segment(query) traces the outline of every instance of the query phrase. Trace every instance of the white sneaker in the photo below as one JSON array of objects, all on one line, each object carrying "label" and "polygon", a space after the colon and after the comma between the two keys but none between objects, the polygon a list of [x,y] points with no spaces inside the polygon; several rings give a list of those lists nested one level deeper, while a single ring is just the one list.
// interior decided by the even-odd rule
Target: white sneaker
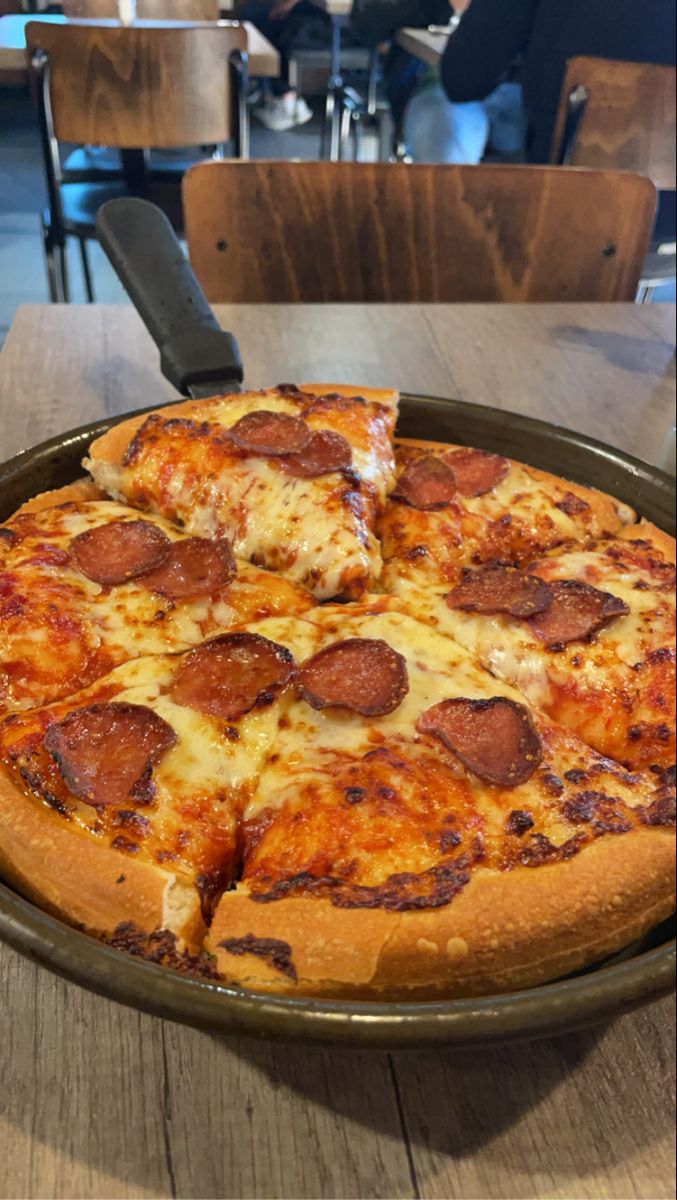
[{"label": "white sneaker", "polygon": [[277,132],[283,132],[292,129],[297,123],[295,115],[297,99],[293,94],[279,97],[268,97],[263,105],[253,109],[252,116],[270,130]]},{"label": "white sneaker", "polygon": [[302,97],[297,97],[294,110],[294,122],[296,126],[300,126],[304,125],[313,119],[313,111]]}]

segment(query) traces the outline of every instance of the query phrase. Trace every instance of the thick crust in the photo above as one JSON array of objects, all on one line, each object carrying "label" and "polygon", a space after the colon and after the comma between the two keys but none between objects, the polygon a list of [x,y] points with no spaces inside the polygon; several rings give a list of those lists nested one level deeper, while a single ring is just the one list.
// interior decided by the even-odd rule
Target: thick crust
[{"label": "thick crust", "polygon": [[546,487],[559,486],[564,482],[568,490],[589,504],[595,513],[599,522],[610,534],[617,533],[622,526],[635,523],[638,515],[632,508],[610,495],[599,490],[585,486],[529,465],[527,470],[535,481],[543,483]]},{"label": "thick crust", "polygon": [[320,396],[335,394],[346,397],[360,397],[368,401],[381,404],[391,409],[396,407],[399,401],[399,393],[396,389],[365,387],[333,383],[305,383],[298,386],[300,391]]},{"label": "thick crust", "polygon": [[190,947],[200,946],[204,932],[198,893],[194,887],[152,864],[139,862],[77,831],[63,817],[25,796],[0,769],[0,874],[18,891],[45,909],[72,924],[103,934],[112,933],[123,923],[132,923],[136,928],[150,933],[157,929],[169,929]]},{"label": "thick crust", "polygon": [[[144,412],[116,425],[100,438],[92,443],[89,450],[89,458],[93,461],[105,462],[116,466],[121,465],[128,446],[135,434],[146,420],[149,414]],[[204,402],[200,400],[189,400],[184,402],[176,403],[156,409],[155,413],[163,416],[191,418],[195,412],[200,410]]]},{"label": "thick crust", "polygon": [[[619,532],[621,527],[634,524],[637,520],[637,515],[632,508],[612,496],[597,489],[584,486],[565,478],[526,464],[518,464],[527,466],[528,471],[535,481],[543,484],[547,487],[560,486],[565,483],[568,490],[586,502],[595,511],[598,521],[605,525],[610,534]],[[456,445],[417,439],[397,438],[397,444],[421,449],[440,450],[458,449]]]},{"label": "thick crust", "polygon": [[[148,417],[146,412],[115,426],[90,446],[89,457],[93,462],[105,462],[114,466],[121,465],[126,450],[134,435]],[[339,384],[301,384],[299,390],[318,395],[337,393],[344,396],[360,396],[366,399],[383,404],[390,408],[396,407],[399,393],[391,389],[362,388]],[[204,402],[199,400],[190,400],[154,410],[161,415],[190,418],[201,410]]]},{"label": "thick crust", "polygon": [[641,539],[651,542],[654,547],[660,551],[668,562],[675,563],[677,546],[674,538],[646,519],[641,519],[638,523],[624,528],[617,536],[629,541]]},{"label": "thick crust", "polygon": [[83,478],[61,488],[43,492],[25,502],[8,520],[9,522],[18,516],[41,511],[67,503],[82,503],[106,498],[106,494],[88,478]]},{"label": "thick crust", "polygon": [[[465,890],[443,909],[401,914],[380,909],[344,909],[334,907],[328,899],[292,898],[263,904],[252,901],[243,889],[228,893],[221,900],[206,945],[217,958],[218,968],[227,979],[252,989],[338,997],[405,999],[484,995],[532,986],[566,975],[626,946],[674,911],[674,839],[667,831],[639,829],[621,837],[603,837],[568,862],[501,873],[479,870]],[[257,953],[246,950],[251,938],[273,941],[256,945]],[[236,952],[222,947],[227,940]]]}]

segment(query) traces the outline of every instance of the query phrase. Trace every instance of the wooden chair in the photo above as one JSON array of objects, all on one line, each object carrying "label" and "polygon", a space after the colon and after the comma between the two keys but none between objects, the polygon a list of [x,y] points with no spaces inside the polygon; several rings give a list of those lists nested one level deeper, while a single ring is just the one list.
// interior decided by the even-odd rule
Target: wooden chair
[{"label": "wooden chair", "polygon": [[185,228],[191,260],[208,298],[214,302],[356,302],[605,301],[634,299],[654,217],[656,191],[650,180],[629,173],[508,165],[463,166],[296,162],[233,162],[199,165],[186,174],[183,185]]},{"label": "wooden chair", "polygon": [[[137,0],[137,18],[147,20],[215,21],[219,21],[220,13],[219,0]],[[101,19],[118,17],[118,0],[63,0],[62,8],[65,16],[71,18],[90,18]]]},{"label": "wooden chair", "polygon": [[[26,28],[27,48],[37,102],[49,204],[42,223],[51,300],[69,300],[65,250],[67,237],[74,236],[79,242],[87,299],[93,298],[86,243],[95,237],[95,212],[109,198],[132,193],[148,196],[163,206],[178,227],[181,223],[180,185],[153,181],[147,171],[147,147],[168,148],[233,143],[237,154],[248,154],[246,30],[241,26],[183,26],[155,28],[29,22]],[[60,170],[59,141],[115,147],[122,152],[126,178],[105,182],[64,182]]]},{"label": "wooden chair", "polygon": [[551,161],[563,164],[599,168],[621,168],[649,176],[659,189],[674,189],[676,185],[675,156],[675,69],[656,65],[622,62],[577,56],[567,63],[552,145]]},{"label": "wooden chair", "polygon": [[[676,186],[676,73],[674,68],[649,64],[633,63],[578,56],[567,63],[551,150],[551,161],[563,164],[599,168],[623,168],[649,176],[660,190],[674,190]],[[655,242],[643,269],[641,287],[643,298],[649,298],[652,287],[675,277],[675,246]]]}]

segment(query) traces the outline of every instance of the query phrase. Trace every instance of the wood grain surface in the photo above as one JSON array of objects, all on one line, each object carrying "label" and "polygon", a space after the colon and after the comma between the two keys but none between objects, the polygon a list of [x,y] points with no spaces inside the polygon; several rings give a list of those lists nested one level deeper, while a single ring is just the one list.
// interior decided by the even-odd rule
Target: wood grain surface
[{"label": "wood grain surface", "polygon": [[626,173],[512,165],[449,165],[270,161],[200,163],[189,172],[183,182],[185,230],[194,269],[209,299],[214,302],[411,302],[633,300],[648,248],[657,197],[651,181]]},{"label": "wood grain surface", "polygon": [[55,134],[59,140],[123,148],[204,145],[226,142],[233,136],[232,95],[228,56],[235,50],[247,50],[247,34],[243,26],[180,26],[166,27],[98,25],[94,23],[51,24],[37,21],[26,25],[26,44],[29,50],[45,50],[50,60],[50,94]]},{"label": "wood grain surface", "polygon": [[[218,21],[220,15],[220,7],[219,0],[137,0],[136,14],[139,19]],[[62,10],[65,16],[72,18],[118,18],[118,0],[62,0]]]},{"label": "wood grain surface", "polygon": [[674,68],[649,64],[612,61],[600,58],[576,57],[568,61],[560,98],[559,108],[552,144],[552,161],[559,161],[559,151],[565,127],[569,97],[577,88],[584,88],[589,96],[575,137],[573,151],[568,161],[572,165],[600,168],[616,167],[637,172],[651,178],[659,189],[675,189],[675,111],[676,73]]},{"label": "wood grain surface", "polygon": [[[211,1036],[131,1011],[60,980],[0,946],[0,1198],[281,1197],[416,1197],[497,1200],[580,1198],[670,1200],[674,1195],[673,1005],[667,999],[605,1027],[537,1043],[466,1053],[370,1054],[292,1047]],[[576,306],[229,307],[217,309],[222,324],[237,331],[252,386],[296,377],[387,383],[531,413],[602,437],[657,462],[674,405],[674,307]],[[0,459],[72,425],[167,398],[172,390],[158,376],[156,350],[130,308],[44,306],[21,309],[0,358]]]},{"label": "wood grain surface", "polygon": [[[42,14],[38,17],[32,16],[11,14],[0,18],[0,72],[16,75],[15,83],[25,80],[27,74],[25,29],[28,22],[37,19],[42,23],[64,24],[65,19],[61,15]],[[279,73],[280,61],[278,52],[251,22],[242,22],[247,32],[247,37],[250,74],[275,78]],[[144,21],[136,21],[136,27],[145,27],[149,23]],[[160,23],[166,26],[167,20]]]}]

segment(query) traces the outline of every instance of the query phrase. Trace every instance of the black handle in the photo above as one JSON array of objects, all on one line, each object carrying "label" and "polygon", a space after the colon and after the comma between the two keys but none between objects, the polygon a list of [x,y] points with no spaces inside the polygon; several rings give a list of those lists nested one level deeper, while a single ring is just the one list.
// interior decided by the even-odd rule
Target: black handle
[{"label": "black handle", "polygon": [[183,395],[209,394],[209,384],[214,383],[213,391],[234,390],[243,378],[243,368],[237,343],[233,335],[221,330],[166,215],[158,207],[146,200],[131,197],[112,200],[104,204],[97,214],[96,229],[99,241],[160,351],[162,373]]}]

